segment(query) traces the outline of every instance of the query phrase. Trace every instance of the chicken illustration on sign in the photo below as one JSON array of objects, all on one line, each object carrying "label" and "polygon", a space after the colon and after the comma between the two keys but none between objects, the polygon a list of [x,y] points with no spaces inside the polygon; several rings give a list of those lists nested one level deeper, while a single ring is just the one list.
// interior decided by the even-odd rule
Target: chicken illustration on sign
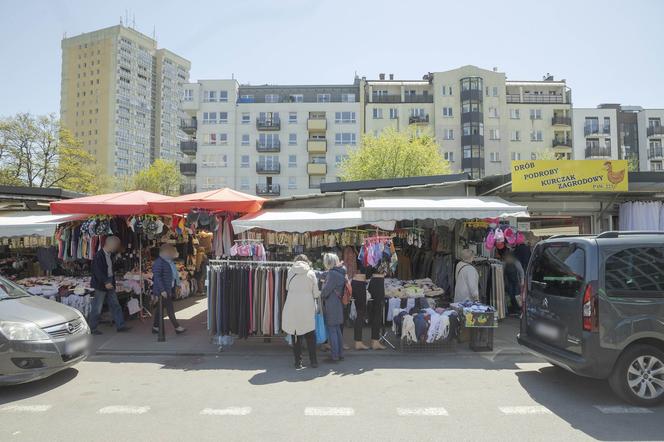
[{"label": "chicken illustration on sign", "polygon": [[623,192],[628,190],[627,160],[534,160],[532,161],[512,161],[512,192]]}]

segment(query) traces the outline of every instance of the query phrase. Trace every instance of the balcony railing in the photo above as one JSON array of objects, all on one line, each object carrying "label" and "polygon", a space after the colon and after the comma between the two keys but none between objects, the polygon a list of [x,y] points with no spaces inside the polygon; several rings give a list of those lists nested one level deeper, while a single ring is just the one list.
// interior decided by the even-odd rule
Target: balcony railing
[{"label": "balcony railing", "polygon": [[309,139],[307,142],[307,151],[310,153],[327,153],[327,140],[323,139]]},{"label": "balcony railing", "polygon": [[281,145],[280,140],[274,140],[270,142],[261,142],[257,140],[256,143],[256,150],[259,152],[280,152],[281,148]]},{"label": "balcony railing", "polygon": [[462,102],[467,101],[483,101],[483,94],[481,89],[467,89],[461,91],[460,98]]},{"label": "balcony railing", "polygon": [[518,94],[507,94],[506,99],[507,103],[526,103],[549,104],[565,104],[564,95],[542,95],[536,94],[528,95],[524,94],[522,99],[522,96]]},{"label": "balcony railing", "polygon": [[610,148],[602,147],[586,147],[585,152],[585,156],[586,158],[597,157],[610,157],[611,155],[611,150]]},{"label": "balcony railing", "polygon": [[651,159],[660,159],[664,158],[664,148],[660,147],[650,147],[648,153],[648,158]]},{"label": "balcony railing", "polygon": [[197,129],[197,121],[194,117],[190,119],[181,119],[180,124],[180,129],[184,131],[184,132],[191,133],[196,131]]},{"label": "balcony railing", "polygon": [[280,172],[280,163],[270,163],[272,164],[257,162],[256,165],[256,172],[262,174],[279,174]]},{"label": "balcony railing", "polygon": [[427,113],[426,115],[422,115],[410,116],[409,119],[409,124],[428,124],[429,122],[429,116]]},{"label": "balcony railing", "polygon": [[461,122],[462,124],[467,123],[483,123],[483,113],[478,111],[470,111],[468,112],[462,112],[461,115]]},{"label": "balcony railing", "polygon": [[260,119],[260,118],[256,120],[257,130],[280,130],[281,126],[280,120],[279,118],[265,119]]},{"label": "balcony railing", "polygon": [[192,176],[196,175],[197,169],[197,164],[195,163],[181,163],[180,166],[180,171],[182,175],[188,176]]},{"label": "balcony railing", "polygon": [[590,126],[586,125],[585,127],[584,125],[584,134],[585,136],[594,135],[609,135],[610,133],[610,126],[604,126],[606,125],[598,126],[593,126],[595,125]]},{"label": "balcony railing", "polygon": [[260,196],[280,196],[280,184],[268,184],[256,184],[256,194]]},{"label": "balcony railing", "polygon": [[182,140],[184,141],[180,141],[180,151],[186,155],[195,156],[197,152],[197,141],[193,140]]},{"label": "balcony railing", "polygon": [[552,146],[555,148],[556,147],[571,147],[572,143],[571,139],[559,138],[554,138],[552,142]]},{"label": "balcony railing", "polygon": [[404,103],[433,103],[433,95],[425,94],[416,94],[414,95],[405,95],[404,98]]},{"label": "balcony railing", "polygon": [[571,126],[571,119],[570,117],[562,116],[554,116],[552,119],[552,125],[560,125]]},{"label": "balcony railing", "polygon": [[664,135],[664,126],[651,126],[647,128],[647,136],[649,137],[651,136]]},{"label": "balcony railing", "polygon": [[397,103],[401,102],[401,95],[394,94],[384,95],[372,94],[372,100],[370,100],[374,103]]},{"label": "balcony railing", "polygon": [[307,164],[307,171],[309,175],[326,175],[327,173],[327,164],[324,162],[312,161]]}]

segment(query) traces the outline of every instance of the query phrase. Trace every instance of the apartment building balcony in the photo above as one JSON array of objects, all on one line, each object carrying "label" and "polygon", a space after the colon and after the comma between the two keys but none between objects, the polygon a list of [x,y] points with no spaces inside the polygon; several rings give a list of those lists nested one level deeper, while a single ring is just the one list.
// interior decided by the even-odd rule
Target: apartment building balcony
[{"label": "apartment building balcony", "polygon": [[433,95],[425,94],[408,94],[410,95],[405,95],[404,98],[403,102],[406,103],[433,103]]},{"label": "apartment building balcony", "polygon": [[327,152],[327,140],[313,139],[309,139],[307,142],[307,151],[310,153],[318,154]]},{"label": "apartment building balcony", "polygon": [[183,140],[181,141],[180,142],[180,149],[183,154],[191,156],[195,156],[197,152],[197,141],[195,140]]},{"label": "apartment building balcony", "polygon": [[307,129],[310,131],[323,131],[327,130],[327,119],[324,117],[309,117],[307,121]]},{"label": "apartment building balcony", "polygon": [[586,159],[591,158],[604,158],[611,157],[611,149],[604,147],[586,147],[585,151],[585,155]]},{"label": "apartment building balcony", "polygon": [[376,103],[398,103],[402,102],[401,95],[397,94],[373,94],[371,97],[371,102]]},{"label": "apartment building balcony", "polygon": [[559,126],[570,126],[572,125],[571,118],[572,117],[562,116],[554,116],[552,119],[552,125]]},{"label": "apartment building balcony", "polygon": [[429,114],[425,114],[427,115],[422,115],[410,116],[409,119],[409,124],[414,124],[418,125],[423,124],[428,124],[429,122]]},{"label": "apartment building balcony", "polygon": [[256,172],[260,174],[279,174],[280,172],[280,163],[265,163],[257,162],[256,165]]},{"label": "apartment building balcony", "polygon": [[256,184],[256,194],[259,196],[280,196],[280,184],[268,184],[264,183],[262,184]]},{"label": "apartment building balcony", "polygon": [[186,183],[188,184],[182,184],[180,187],[180,193],[183,194],[187,194],[196,193],[197,189],[195,184],[191,183]]},{"label": "apartment building balcony", "polygon": [[572,140],[569,138],[554,138],[552,142],[552,147],[555,148],[571,148],[572,144]]},{"label": "apartment building balcony", "polygon": [[274,140],[270,142],[261,142],[257,140],[256,143],[256,148],[257,152],[265,153],[280,152],[281,148],[281,144],[279,140]]},{"label": "apartment building balcony", "polygon": [[277,131],[281,129],[281,124],[279,118],[265,119],[260,119],[260,118],[256,120],[256,126],[258,130],[273,131]]},{"label": "apartment building balcony", "polygon": [[484,146],[484,136],[482,135],[476,134],[473,134],[469,135],[462,135],[461,140],[462,146]]},{"label": "apartment building balcony", "polygon": [[185,176],[195,176],[197,171],[197,164],[195,163],[181,163],[180,166],[180,173]]},{"label": "apartment building balcony", "polygon": [[483,93],[481,89],[469,89],[465,90],[462,90],[460,94],[460,98],[462,102],[467,101],[482,101],[483,99]]},{"label": "apartment building balcony", "polygon": [[309,162],[307,165],[307,171],[309,175],[326,175],[327,173],[327,165],[326,163],[318,162]]},{"label": "apartment building balcony", "polygon": [[197,119],[193,118],[188,118],[186,119],[181,119],[180,124],[180,129],[186,133],[191,135],[192,134],[196,132],[197,128]]},{"label": "apartment building balcony", "polygon": [[647,135],[648,137],[664,135],[664,126],[652,126],[647,128]]},{"label": "apartment building balcony", "polygon": [[506,94],[506,102],[509,103],[521,104],[523,103],[546,104],[568,104],[570,103],[565,103],[565,99],[563,95],[525,94],[522,96],[519,94]]},{"label": "apartment building balcony", "polygon": [[609,136],[610,134],[610,126],[584,126],[584,135],[587,136]]},{"label": "apartment building balcony", "polygon": [[461,122],[462,124],[467,123],[483,123],[483,113],[478,111],[471,111],[469,112],[462,112],[461,115]]},{"label": "apartment building balcony", "polygon": [[664,148],[662,147],[650,147],[648,151],[648,158],[651,159],[664,159]]}]

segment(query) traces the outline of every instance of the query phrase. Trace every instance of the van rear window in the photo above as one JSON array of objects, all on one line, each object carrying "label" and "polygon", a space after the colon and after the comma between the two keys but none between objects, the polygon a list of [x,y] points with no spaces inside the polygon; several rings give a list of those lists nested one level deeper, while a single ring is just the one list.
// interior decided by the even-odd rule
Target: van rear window
[{"label": "van rear window", "polygon": [[623,296],[664,297],[664,247],[645,247],[628,248],[618,251],[607,258],[605,264],[605,287],[609,296]]},{"label": "van rear window", "polygon": [[533,261],[530,280],[536,284],[536,288],[549,296],[575,297],[580,294],[583,288],[585,279],[585,253],[583,249],[573,244],[557,244],[553,243],[543,245],[537,248]]}]

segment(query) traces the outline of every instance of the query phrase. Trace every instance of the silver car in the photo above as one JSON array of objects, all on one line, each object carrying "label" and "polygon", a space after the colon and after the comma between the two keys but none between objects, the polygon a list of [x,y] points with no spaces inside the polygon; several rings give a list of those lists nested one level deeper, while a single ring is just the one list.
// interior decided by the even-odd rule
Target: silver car
[{"label": "silver car", "polygon": [[0,385],[24,383],[44,378],[74,365],[87,357],[90,346],[90,330],[84,317],[78,310],[54,301],[31,295],[20,287],[4,278],[0,278]]}]

